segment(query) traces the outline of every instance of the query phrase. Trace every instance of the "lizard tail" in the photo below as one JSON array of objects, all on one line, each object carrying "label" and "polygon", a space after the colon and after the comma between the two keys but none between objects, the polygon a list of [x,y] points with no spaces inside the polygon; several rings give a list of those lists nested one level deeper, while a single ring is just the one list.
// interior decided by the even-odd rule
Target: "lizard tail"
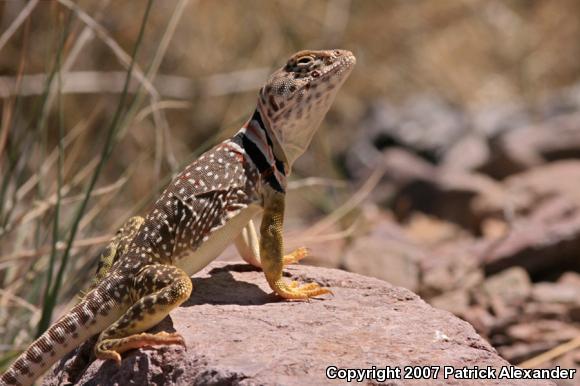
[{"label": "lizard tail", "polygon": [[111,298],[103,295],[104,291],[98,287],[86,296],[80,303],[75,306],[55,323],[35,341],[17,358],[0,378],[0,386],[10,385],[21,386],[30,385],[54,363],[89,338],[102,330],[115,320],[116,312],[112,312],[115,303]]}]

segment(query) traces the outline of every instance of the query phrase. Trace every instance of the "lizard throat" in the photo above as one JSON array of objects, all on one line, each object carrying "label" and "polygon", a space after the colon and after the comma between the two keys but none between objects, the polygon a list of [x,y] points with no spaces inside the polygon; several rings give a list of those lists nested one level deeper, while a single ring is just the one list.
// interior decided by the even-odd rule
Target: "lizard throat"
[{"label": "lizard throat", "polygon": [[262,119],[260,112],[257,108],[253,115],[246,125],[232,138],[233,142],[242,148],[245,154],[258,169],[260,173],[263,183],[269,185],[275,190],[281,192],[285,192],[287,174],[285,164],[276,154],[273,141]]}]

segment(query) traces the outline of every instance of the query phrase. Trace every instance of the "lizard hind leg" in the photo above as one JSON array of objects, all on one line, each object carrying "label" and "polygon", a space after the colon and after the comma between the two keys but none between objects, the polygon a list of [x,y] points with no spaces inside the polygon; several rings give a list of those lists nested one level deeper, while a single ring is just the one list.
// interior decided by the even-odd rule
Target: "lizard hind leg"
[{"label": "lizard hind leg", "polygon": [[149,346],[179,344],[184,345],[183,338],[178,334],[163,332],[152,334],[143,332],[156,325],[168,315],[170,311],[188,299],[192,290],[191,280],[185,272],[178,268],[160,264],[145,266],[134,280],[133,291],[140,298],[114,323],[101,333],[95,346],[95,354],[98,359],[112,359],[120,366],[122,353],[132,349]]},{"label": "lizard hind leg", "polygon": [[118,230],[109,243],[101,252],[98,259],[98,264],[94,279],[87,291],[81,291],[81,299],[85,297],[88,292],[97,287],[97,286],[109,273],[113,267],[114,264],[125,254],[131,242],[136,235],[144,221],[144,218],[139,216],[133,216],[126,221]]}]

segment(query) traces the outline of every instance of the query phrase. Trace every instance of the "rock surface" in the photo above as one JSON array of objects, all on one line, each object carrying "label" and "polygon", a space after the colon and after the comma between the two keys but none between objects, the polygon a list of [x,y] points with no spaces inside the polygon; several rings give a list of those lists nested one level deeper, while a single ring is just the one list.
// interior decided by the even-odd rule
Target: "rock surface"
[{"label": "rock surface", "polygon": [[424,251],[417,247],[404,235],[396,224],[384,218],[382,221],[373,221],[368,232],[357,237],[345,252],[344,267],[348,271],[384,280],[395,285],[402,286],[416,292],[419,288],[419,262],[423,259]]},{"label": "rock surface", "polygon": [[[175,310],[156,329],[181,333],[185,339],[188,349],[177,347],[147,348],[127,352],[119,369],[112,362],[89,361],[90,343],[84,345],[57,364],[44,381],[44,385],[76,384],[85,385],[218,385],[275,385],[340,384],[345,382],[325,378],[326,367],[332,365],[345,368],[363,368],[413,365],[468,367],[508,366],[508,362],[500,358],[492,347],[478,335],[470,325],[447,312],[433,308],[410,291],[379,280],[337,270],[302,266],[286,268],[291,278],[304,281],[314,281],[332,288],[335,296],[324,299],[314,299],[309,302],[283,302],[272,295],[262,273],[246,265],[223,262],[214,262],[193,278],[194,294],[184,305]],[[438,380],[429,384],[454,384],[467,382],[471,384],[551,384],[544,381],[533,382],[521,380],[471,381],[444,380],[441,373]],[[409,381],[391,380],[388,385],[399,385]]]}]

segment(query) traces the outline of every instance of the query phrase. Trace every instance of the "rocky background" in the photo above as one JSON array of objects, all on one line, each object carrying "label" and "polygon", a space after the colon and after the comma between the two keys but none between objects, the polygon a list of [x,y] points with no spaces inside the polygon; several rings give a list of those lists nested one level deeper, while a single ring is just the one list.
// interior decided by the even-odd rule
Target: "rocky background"
[{"label": "rocky background", "polygon": [[[362,120],[364,128],[354,146],[344,154],[345,167],[361,185],[376,175],[376,186],[370,191],[368,201],[360,207],[359,225],[345,247],[337,266],[356,272],[380,278],[413,290],[435,307],[446,309],[469,322],[511,363],[520,363],[579,336],[580,318],[580,159],[580,86],[572,86],[545,99],[538,105],[519,104],[498,106],[473,113],[458,109],[433,96],[412,98],[399,107],[382,101],[371,107]],[[559,357],[538,364],[544,366],[580,367],[580,349],[565,348]]]},{"label": "rocky background", "polygon": [[[288,248],[306,245],[312,250],[306,263],[374,276],[415,292],[436,308],[448,310],[471,324],[508,362],[515,364],[532,359],[532,366],[580,368],[580,352],[574,344],[559,346],[577,337],[580,320],[580,60],[580,3],[575,0],[373,1],[264,1],[194,0],[153,1],[146,21],[144,17],[148,2],[15,0],[0,2],[0,369],[33,340],[41,324],[65,311],[92,279],[98,252],[127,217],[144,212],[174,173],[207,148],[235,132],[252,111],[258,88],[273,68],[280,66],[288,55],[300,49],[339,47],[353,50],[359,62],[311,144],[311,148],[296,164],[290,184],[286,224]],[[533,359],[558,346],[558,355]],[[124,93],[127,69],[134,71]],[[222,259],[238,258],[228,249]]]}]

